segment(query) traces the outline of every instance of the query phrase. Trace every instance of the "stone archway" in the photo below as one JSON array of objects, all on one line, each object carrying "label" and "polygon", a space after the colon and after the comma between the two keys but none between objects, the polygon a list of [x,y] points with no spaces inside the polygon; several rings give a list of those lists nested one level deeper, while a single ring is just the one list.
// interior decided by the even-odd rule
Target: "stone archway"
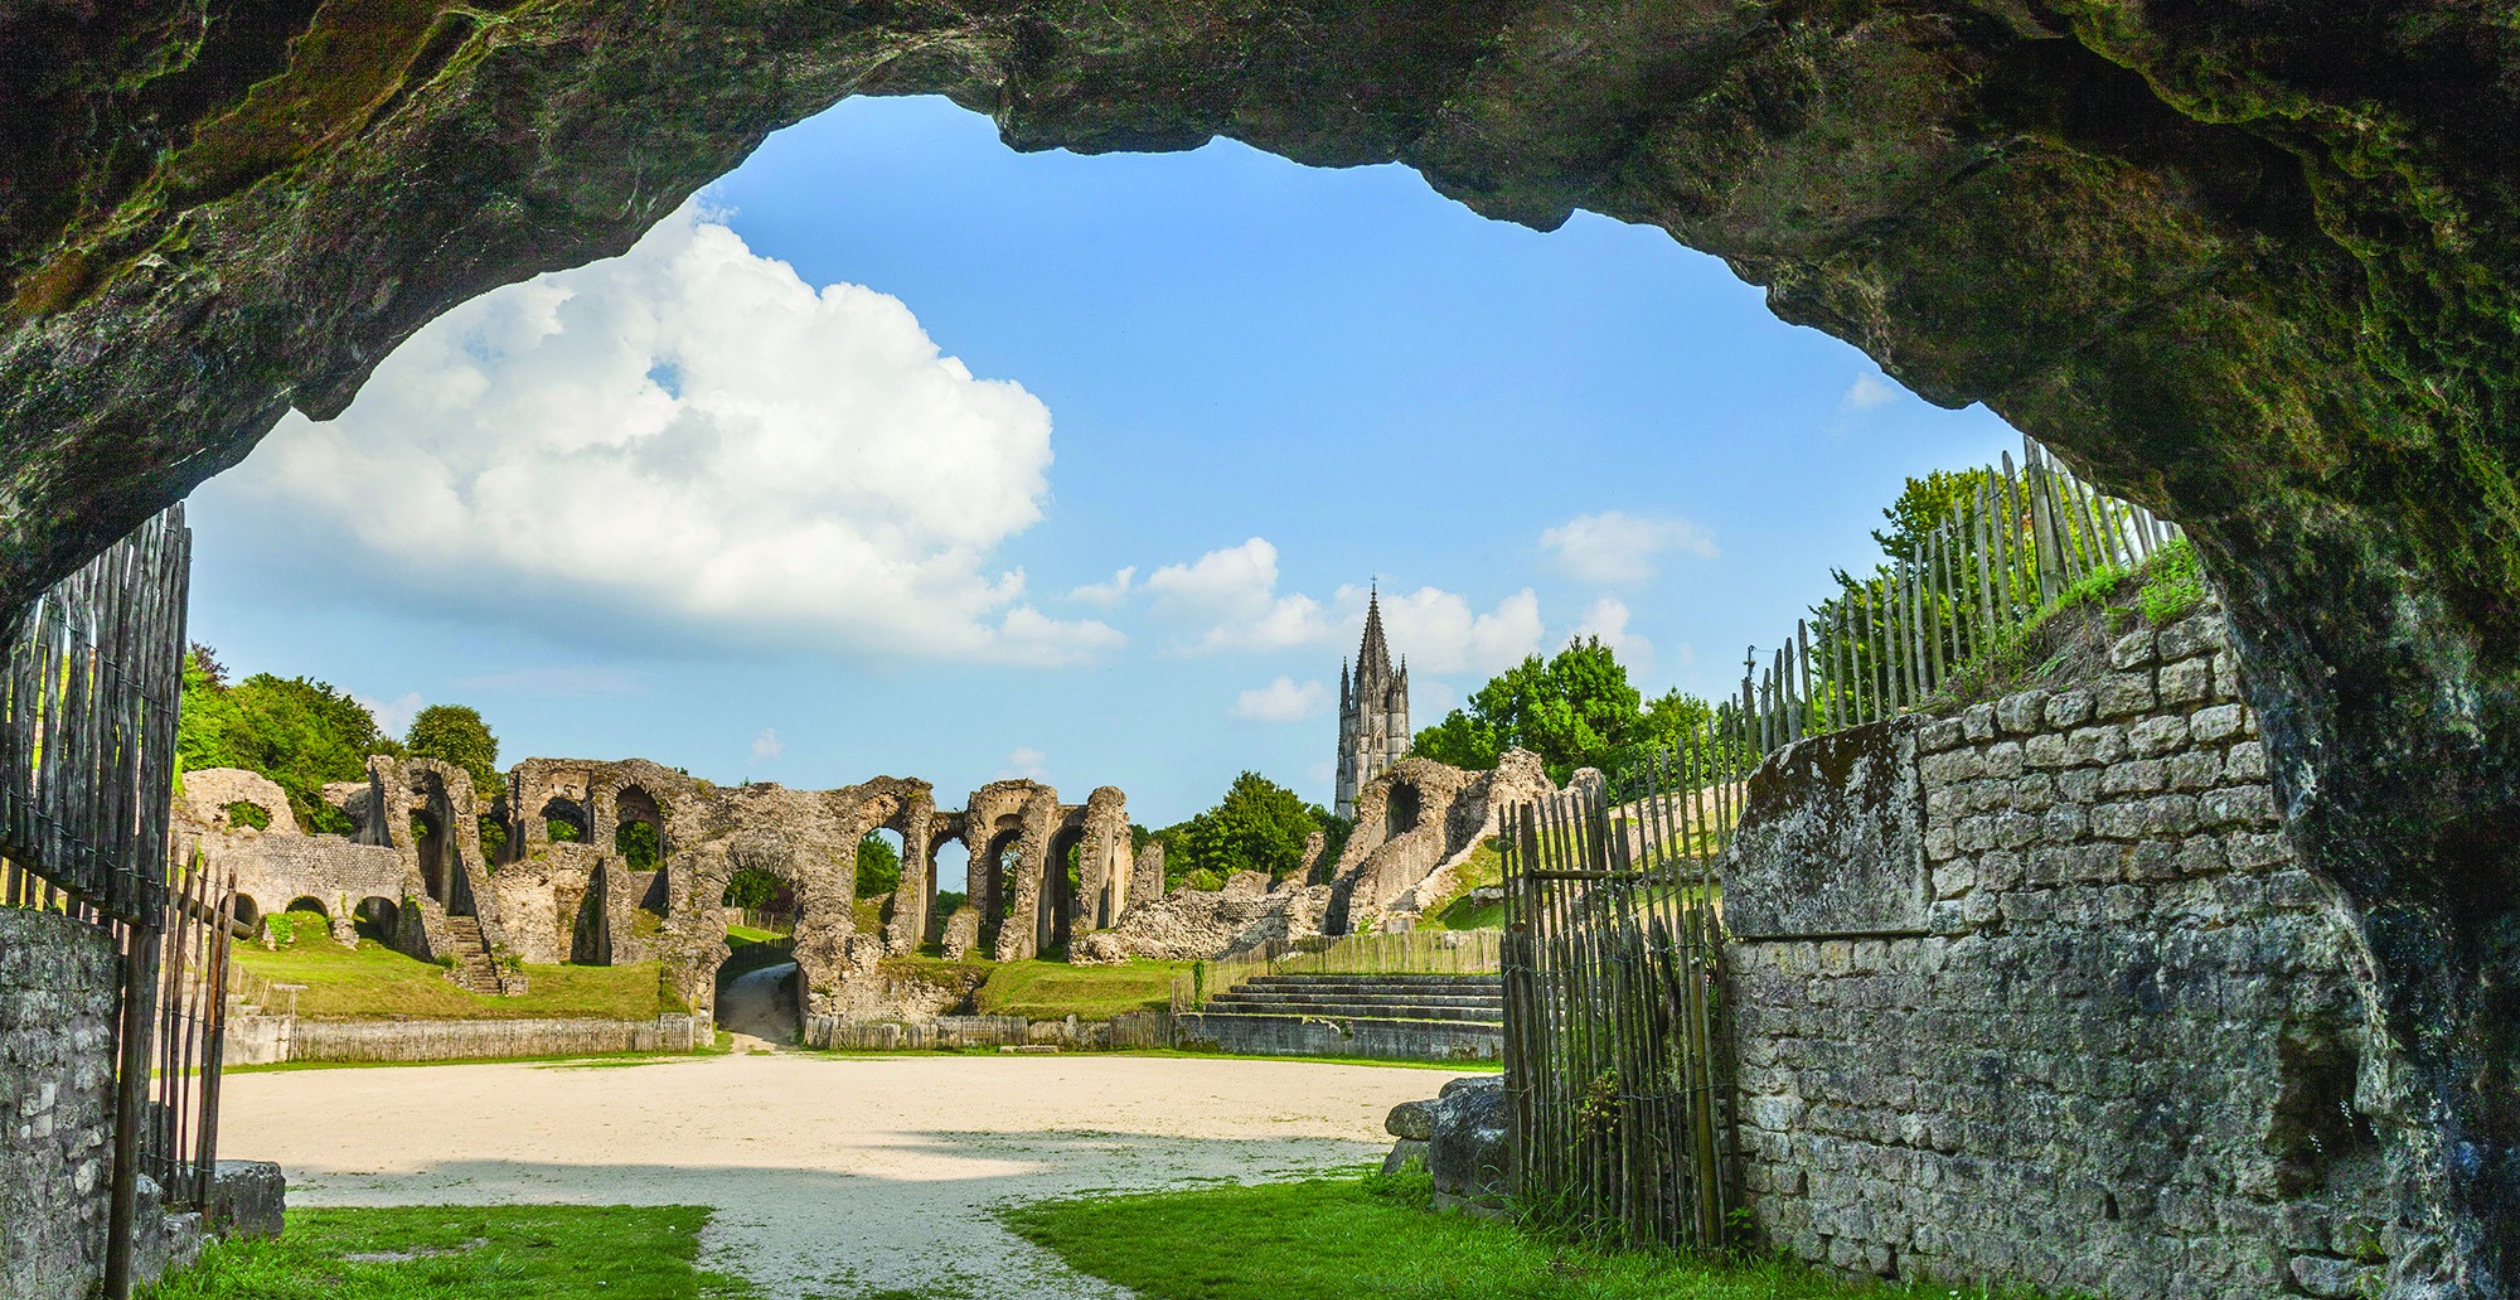
[{"label": "stone archway", "polygon": [[342,45],[247,22],[190,22],[167,0],[0,17],[0,45],[48,50],[61,74],[18,94],[0,173],[23,182],[0,209],[10,326],[0,345],[0,428],[15,430],[0,506],[0,596],[13,605],[250,448],[286,407],[337,413],[377,359],[424,320],[491,285],[611,253],[779,126],[849,93],[938,91],[993,114],[1018,147],[1176,149],[1221,133],[1319,165],[1404,160],[1484,214],[1549,227],[1576,206],[1662,227],[1766,287],[1778,314],[1852,340],[1932,401],[1984,400],[2095,478],[2185,524],[2221,580],[2294,841],[2335,882],[2375,963],[2374,1008],[2402,1048],[2421,1199],[2446,1215],[2444,1276],[2465,1294],[2497,1294],[2520,1272],[2520,1010],[2506,994],[2520,972],[2520,481],[2510,431],[2520,357],[2520,207],[2508,147],[2520,134],[2520,49],[2486,6],[2084,4],[2047,0],[1703,6],[1186,4],[1156,9],[1048,4],[903,10],[581,6],[508,22],[426,5],[362,33],[358,67],[318,66]]}]

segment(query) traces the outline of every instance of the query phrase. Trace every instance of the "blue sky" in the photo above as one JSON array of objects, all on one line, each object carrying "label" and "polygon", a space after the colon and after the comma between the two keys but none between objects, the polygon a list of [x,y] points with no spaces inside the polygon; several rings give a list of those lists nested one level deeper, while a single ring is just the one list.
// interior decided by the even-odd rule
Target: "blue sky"
[{"label": "blue sky", "polygon": [[1986,461],[2019,439],[1987,411],[1942,412],[1903,392],[1850,346],[1770,317],[1757,290],[1660,233],[1583,214],[1548,235],[1475,217],[1400,167],[1311,170],[1223,141],[1188,154],[1087,157],[1007,151],[987,121],[937,100],[855,100],[781,133],[625,258],[485,295],[398,351],[343,419],[320,427],[293,416],[245,465],[196,492],[193,629],[237,670],[318,676],[370,700],[390,724],[424,701],[475,704],[501,736],[503,755],[646,756],[714,778],[823,788],[888,773],[933,779],[947,801],[999,775],[1040,775],[1073,797],[1115,783],[1149,825],[1189,816],[1248,767],[1328,802],[1338,662],[1354,648],[1364,586],[1379,580],[1415,680],[1421,727],[1510,659],[1592,628],[1622,643],[1642,686],[1719,693],[1738,679],[1745,645],[1771,646],[1840,567],[1871,563],[1870,529],[1907,474]]}]

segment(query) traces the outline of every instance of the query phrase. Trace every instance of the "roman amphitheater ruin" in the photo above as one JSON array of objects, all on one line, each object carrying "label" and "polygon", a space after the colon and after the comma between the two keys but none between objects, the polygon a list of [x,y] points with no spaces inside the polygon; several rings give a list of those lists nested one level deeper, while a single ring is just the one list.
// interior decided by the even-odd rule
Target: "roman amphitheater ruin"
[{"label": "roman amphitheater ruin", "polygon": [[[1164,890],[1160,845],[1136,854],[1124,793],[1106,785],[1075,805],[1036,780],[993,781],[953,808],[939,806],[930,782],[889,776],[818,792],[767,783],[722,786],[649,761],[530,758],[509,770],[500,797],[486,808],[465,770],[436,760],[371,757],[364,780],[328,785],[323,795],[351,821],[347,836],[303,832],[278,784],[251,772],[222,768],[188,773],[176,809],[176,851],[237,875],[241,920],[256,926],[271,912],[320,912],[344,942],[362,928],[404,954],[449,965],[448,979],[485,996],[525,991],[524,965],[659,963],[668,989],[698,1013],[714,1013],[717,969],[729,954],[726,888],[739,870],[763,871],[792,890],[801,1015],[845,1017],[868,1009],[878,960],[927,948],[946,957],[1014,961],[1060,953],[1081,964],[1219,957],[1277,939],[1409,927],[1513,802],[1553,790],[1535,757],[1515,751],[1496,773],[1472,773],[1413,758],[1376,778],[1358,797],[1362,821],[1333,862],[1317,838],[1305,869],[1276,884],[1246,872],[1220,891]],[[856,908],[859,845],[877,830],[900,837],[901,883],[877,909]],[[938,849],[958,841],[969,854],[967,900],[949,914],[938,907]]]}]

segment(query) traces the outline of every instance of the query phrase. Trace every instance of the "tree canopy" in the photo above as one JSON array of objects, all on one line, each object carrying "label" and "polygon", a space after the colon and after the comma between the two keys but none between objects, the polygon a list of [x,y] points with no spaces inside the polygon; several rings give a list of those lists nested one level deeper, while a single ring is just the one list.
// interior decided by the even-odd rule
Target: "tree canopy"
[{"label": "tree canopy", "polygon": [[226,684],[224,670],[208,647],[195,645],[186,654],[177,750],[185,769],[242,768],[268,777],[284,789],[299,824],[314,832],[347,833],[348,817],[322,800],[320,788],[327,783],[361,778],[369,754],[400,754],[401,746],[379,732],[373,716],[350,696],[321,681],[257,674],[233,685]]},{"label": "tree canopy", "polygon": [[1202,888],[1216,888],[1237,871],[1261,871],[1278,881],[1302,866],[1304,845],[1314,830],[1324,831],[1329,846],[1325,855],[1334,855],[1352,825],[1255,772],[1246,771],[1238,775],[1218,804],[1185,822],[1144,835],[1137,846],[1151,840],[1165,844],[1166,888],[1185,883]]},{"label": "tree canopy", "polygon": [[1694,741],[1712,711],[1705,701],[1674,690],[1648,701],[1631,682],[1612,649],[1595,637],[1576,639],[1548,661],[1533,654],[1479,688],[1465,705],[1419,733],[1412,748],[1416,754],[1458,767],[1478,770],[1493,769],[1507,749],[1523,748],[1539,755],[1553,780],[1563,783],[1577,768],[1594,767],[1612,773],[1663,748]]},{"label": "tree canopy", "polygon": [[462,766],[472,777],[477,796],[485,802],[498,798],[504,786],[497,765],[499,743],[477,709],[463,705],[437,704],[421,709],[405,732],[404,747],[409,757],[434,759]]},{"label": "tree canopy", "polygon": [[857,870],[855,896],[862,899],[887,896],[898,888],[902,877],[902,861],[900,851],[879,830],[865,834],[861,841],[856,856]]}]

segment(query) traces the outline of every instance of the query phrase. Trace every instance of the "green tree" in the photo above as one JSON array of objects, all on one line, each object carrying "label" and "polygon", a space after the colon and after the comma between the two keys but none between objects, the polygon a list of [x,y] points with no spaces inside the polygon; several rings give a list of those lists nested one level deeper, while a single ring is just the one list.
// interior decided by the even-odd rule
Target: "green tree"
[{"label": "green tree", "polygon": [[425,707],[416,715],[405,733],[404,746],[410,757],[434,759],[461,766],[471,775],[478,798],[485,802],[497,799],[504,788],[497,766],[499,743],[477,709],[468,706],[442,704]]},{"label": "green tree", "polygon": [[324,682],[257,674],[231,686],[210,649],[196,645],[186,655],[178,740],[179,758],[187,771],[218,767],[244,768],[266,776],[282,787],[300,824],[312,832],[345,833],[351,828],[346,816],[321,800],[322,785],[361,778],[369,754],[400,754],[400,746],[378,732],[373,716],[353,699]]},{"label": "green tree", "polygon": [[1673,690],[1649,702],[1632,683],[1610,647],[1590,637],[1576,640],[1547,661],[1534,654],[1480,687],[1466,704],[1418,734],[1412,748],[1419,755],[1467,769],[1493,769],[1507,749],[1522,748],[1539,755],[1553,780],[1564,782],[1577,768],[1594,767],[1613,773],[1661,748],[1692,741],[1711,712],[1706,702]]},{"label": "green tree", "polygon": [[881,897],[891,894],[899,887],[902,877],[902,858],[892,842],[879,832],[870,832],[861,840],[857,853],[856,897],[863,899]]},{"label": "green tree", "polygon": [[1886,555],[1895,560],[1912,558],[1925,537],[1961,511],[1995,475],[1992,470],[1980,467],[1959,471],[1933,470],[1923,478],[1907,478],[1899,497],[1881,513],[1891,526],[1889,531],[1875,530],[1870,534]]},{"label": "green tree", "polygon": [[[1181,875],[1204,870],[1220,882],[1236,871],[1257,870],[1277,880],[1299,867],[1307,838],[1330,820],[1327,814],[1290,790],[1248,770],[1238,775],[1218,805],[1190,820],[1180,837]],[[1170,875],[1174,866],[1168,849],[1167,870]]]}]

